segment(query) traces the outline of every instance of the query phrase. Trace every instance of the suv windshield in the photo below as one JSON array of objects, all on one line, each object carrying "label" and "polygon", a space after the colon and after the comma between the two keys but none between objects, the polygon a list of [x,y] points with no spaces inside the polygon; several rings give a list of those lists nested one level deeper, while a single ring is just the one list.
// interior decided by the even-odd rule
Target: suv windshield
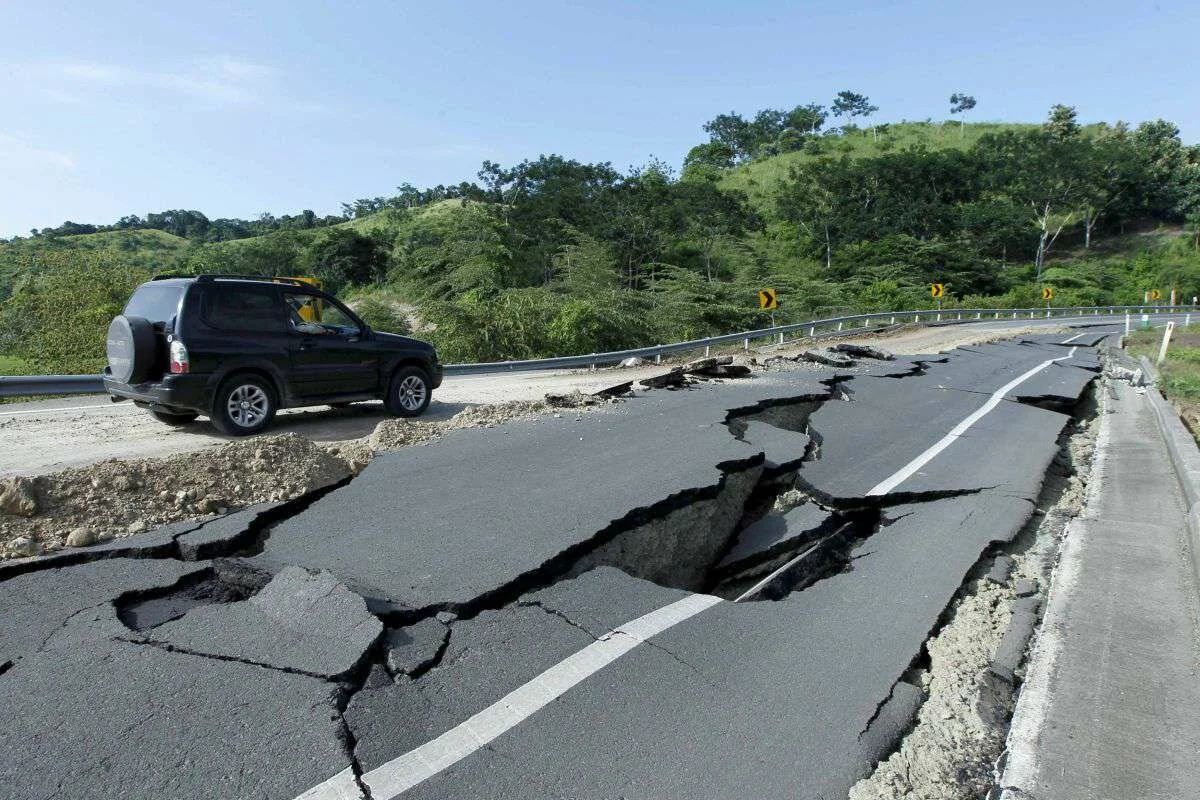
[{"label": "suv windshield", "polygon": [[153,323],[166,323],[176,316],[185,285],[177,284],[148,283],[138,287],[123,310],[126,317],[142,317]]}]

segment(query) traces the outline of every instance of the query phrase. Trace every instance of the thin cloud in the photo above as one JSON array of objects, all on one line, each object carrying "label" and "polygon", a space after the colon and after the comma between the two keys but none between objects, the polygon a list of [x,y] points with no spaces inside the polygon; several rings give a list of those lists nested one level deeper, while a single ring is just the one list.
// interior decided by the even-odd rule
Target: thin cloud
[{"label": "thin cloud", "polygon": [[48,78],[59,86],[49,89],[67,94],[85,89],[160,90],[222,105],[237,104],[273,105],[282,108],[298,108],[312,114],[319,104],[292,102],[281,96],[278,79],[282,73],[276,67],[227,56],[198,58],[183,68],[163,69],[135,68],[122,65],[90,62],[59,62],[48,65]]},{"label": "thin cloud", "polygon": [[36,145],[27,138],[10,134],[0,133],[0,169],[27,169],[31,167],[40,167],[49,166],[61,169],[72,169],[75,165],[75,161],[69,154]]}]

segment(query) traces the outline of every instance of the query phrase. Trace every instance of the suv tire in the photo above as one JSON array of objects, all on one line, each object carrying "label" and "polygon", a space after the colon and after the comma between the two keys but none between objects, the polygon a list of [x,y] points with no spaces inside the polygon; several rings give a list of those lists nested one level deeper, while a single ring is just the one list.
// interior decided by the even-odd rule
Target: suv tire
[{"label": "suv tire", "polygon": [[151,377],[151,373],[156,364],[156,337],[153,326],[149,321],[142,317],[119,315],[112,320],[108,329],[106,339],[106,357],[112,375],[119,382],[129,384],[139,384]]},{"label": "suv tire", "polygon": [[155,409],[151,409],[151,414],[159,421],[172,426],[179,426],[188,424],[195,421],[199,415],[193,412],[174,413]]},{"label": "suv tire", "polygon": [[257,375],[247,373],[230,377],[223,382],[215,394],[211,418],[214,425],[220,432],[233,436],[249,435],[260,432],[270,424],[278,407],[277,394],[271,382]]},{"label": "suv tire", "polygon": [[432,392],[428,373],[419,367],[409,366],[397,370],[390,381],[387,393],[384,399],[385,407],[390,415],[403,417],[415,417],[421,415],[428,407]]}]

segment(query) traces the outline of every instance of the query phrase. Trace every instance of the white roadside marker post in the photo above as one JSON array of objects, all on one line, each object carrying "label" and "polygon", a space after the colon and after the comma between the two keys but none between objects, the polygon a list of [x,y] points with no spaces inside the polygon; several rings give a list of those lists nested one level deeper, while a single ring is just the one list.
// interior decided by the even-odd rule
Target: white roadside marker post
[{"label": "white roadside marker post", "polygon": [[1125,334],[1128,335],[1131,329],[1131,324],[1130,313],[1126,310],[1125,317]]},{"label": "white roadside marker post", "polygon": [[1175,325],[1174,321],[1169,321],[1166,326],[1159,353],[1156,362],[1157,365],[1161,365],[1165,359],[1170,339],[1172,335]]}]

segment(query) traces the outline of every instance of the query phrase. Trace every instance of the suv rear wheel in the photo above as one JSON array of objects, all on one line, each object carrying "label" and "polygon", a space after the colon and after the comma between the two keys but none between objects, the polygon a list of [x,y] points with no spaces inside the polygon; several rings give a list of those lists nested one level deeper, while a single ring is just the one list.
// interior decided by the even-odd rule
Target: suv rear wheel
[{"label": "suv rear wheel", "polygon": [[267,380],[252,374],[232,376],[223,383],[215,394],[212,421],[221,433],[236,436],[254,434],[266,428],[274,417],[278,404],[274,388]]},{"label": "suv rear wheel", "polygon": [[409,366],[397,370],[391,380],[385,402],[386,410],[394,416],[409,417],[420,416],[428,407],[431,397],[430,380],[428,374],[419,367]]}]

